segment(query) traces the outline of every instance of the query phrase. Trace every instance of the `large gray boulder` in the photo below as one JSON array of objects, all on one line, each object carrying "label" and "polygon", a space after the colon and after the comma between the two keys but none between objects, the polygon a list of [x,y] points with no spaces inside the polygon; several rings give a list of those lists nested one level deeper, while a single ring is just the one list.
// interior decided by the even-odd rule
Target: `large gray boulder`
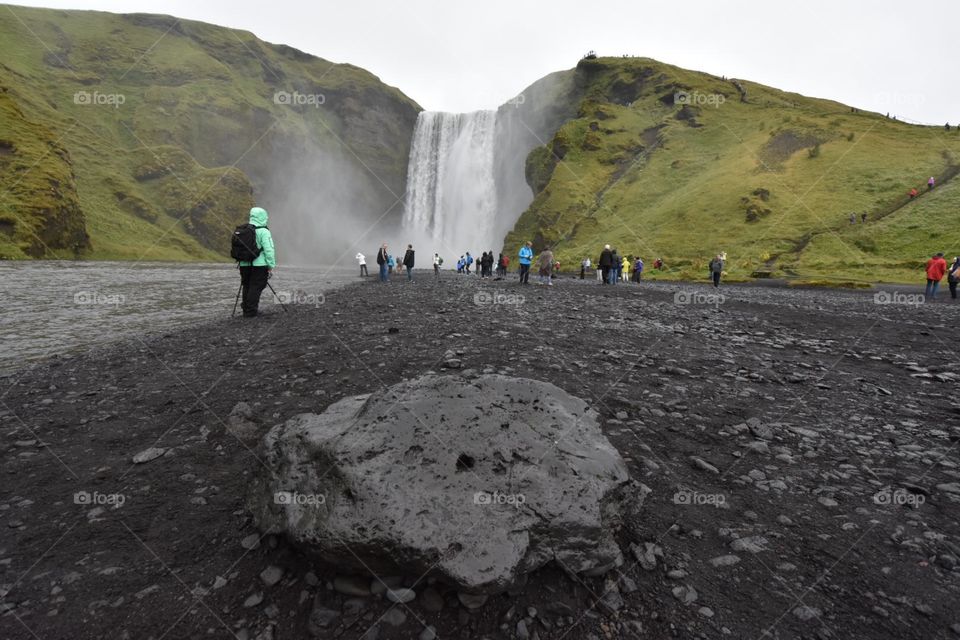
[{"label": "large gray boulder", "polygon": [[648,489],[631,481],[624,461],[600,430],[596,414],[583,401],[548,383],[496,375],[473,377],[427,375],[374,394],[345,398],[333,404],[323,414],[303,414],[273,428],[264,438],[265,464],[251,494],[250,507],[261,530],[281,533],[325,563],[345,572],[420,575],[428,573],[467,592],[498,593],[522,581],[526,574],[553,560],[568,572],[598,574],[622,564],[621,551],[613,538],[625,509],[638,507]]}]

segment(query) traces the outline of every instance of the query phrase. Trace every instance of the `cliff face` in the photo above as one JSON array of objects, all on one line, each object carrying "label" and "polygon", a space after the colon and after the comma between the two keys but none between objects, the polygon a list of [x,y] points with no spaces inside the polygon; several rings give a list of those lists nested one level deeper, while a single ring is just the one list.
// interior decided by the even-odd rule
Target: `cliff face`
[{"label": "cliff face", "polygon": [[0,171],[0,257],[77,257],[131,259],[214,259],[226,256],[229,233],[255,201],[272,212],[271,223],[286,260],[333,261],[360,235],[400,216],[410,138],[420,106],[363,69],[319,59],[285,46],[268,44],[245,32],[165,16],[7,8],[9,14],[0,25]]},{"label": "cliff face", "polygon": [[[914,126],[828,100],[811,98],[748,82],[682,69],[645,58],[582,59],[554,99],[562,106],[572,105],[573,113],[542,138],[542,143],[527,154],[524,171],[533,199],[506,236],[504,249],[514,255],[523,241],[532,240],[538,250],[550,245],[564,266],[574,266],[585,256],[596,260],[604,244],[613,244],[622,255],[642,256],[648,264],[663,256],[673,277],[701,279],[712,256],[728,252],[728,273],[742,277],[771,274],[832,278],[910,280],[933,251],[955,252],[944,232],[960,223],[960,136],[956,128]],[[937,188],[927,194],[925,184],[929,176],[937,176]],[[924,192],[912,202],[906,195],[912,186]],[[851,212],[856,212],[856,224],[849,223]]]}]

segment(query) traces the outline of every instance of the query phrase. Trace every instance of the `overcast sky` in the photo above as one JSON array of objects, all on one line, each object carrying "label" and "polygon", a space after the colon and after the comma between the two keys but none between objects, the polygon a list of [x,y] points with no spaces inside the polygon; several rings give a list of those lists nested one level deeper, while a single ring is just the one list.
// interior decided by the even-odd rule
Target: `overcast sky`
[{"label": "overcast sky", "polygon": [[655,58],[678,66],[744,79],[926,123],[960,122],[960,83],[955,65],[960,59],[960,0],[909,2],[905,0],[807,0],[787,3],[770,0],[687,0],[680,2],[553,0],[537,2],[519,0],[449,1],[280,0],[258,1],[236,0],[30,0],[18,4],[61,8],[163,13],[248,30],[267,41],[287,44],[329,60],[362,66],[431,110],[464,111],[496,107],[548,72],[572,67],[585,52],[594,48],[600,55],[630,54]]}]

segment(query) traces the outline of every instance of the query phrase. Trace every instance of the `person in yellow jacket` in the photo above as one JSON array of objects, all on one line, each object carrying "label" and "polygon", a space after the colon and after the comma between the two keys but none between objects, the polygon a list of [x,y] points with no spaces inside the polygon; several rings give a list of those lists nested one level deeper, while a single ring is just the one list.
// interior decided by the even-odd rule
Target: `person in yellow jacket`
[{"label": "person in yellow jacket", "polygon": [[628,257],[624,256],[622,260],[622,264],[621,277],[624,282],[629,282],[629,271],[631,267],[631,263]]}]

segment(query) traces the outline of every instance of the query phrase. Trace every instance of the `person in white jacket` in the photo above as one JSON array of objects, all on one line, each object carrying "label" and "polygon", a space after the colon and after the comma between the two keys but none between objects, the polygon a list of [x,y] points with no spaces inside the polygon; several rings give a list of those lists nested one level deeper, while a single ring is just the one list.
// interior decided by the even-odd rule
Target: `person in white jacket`
[{"label": "person in white jacket", "polygon": [[368,276],[367,267],[365,257],[363,253],[358,252],[356,256],[356,260],[358,261],[360,268],[360,276],[363,277]]},{"label": "person in white jacket", "polygon": [[443,261],[439,254],[435,253],[433,257],[433,266],[436,280],[440,280],[440,267]]}]

